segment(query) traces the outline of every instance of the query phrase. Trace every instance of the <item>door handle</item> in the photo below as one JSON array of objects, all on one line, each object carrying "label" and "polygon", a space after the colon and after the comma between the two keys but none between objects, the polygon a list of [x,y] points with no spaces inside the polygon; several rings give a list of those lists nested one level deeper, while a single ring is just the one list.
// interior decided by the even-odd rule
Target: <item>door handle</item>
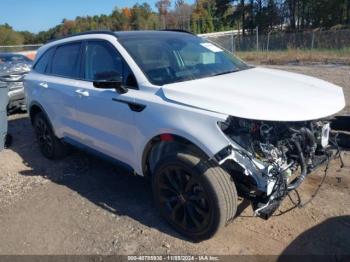
[{"label": "door handle", "polygon": [[39,85],[44,88],[48,88],[48,84],[45,82],[40,82]]},{"label": "door handle", "polygon": [[87,91],[81,90],[79,89],[75,91],[78,95],[82,96],[87,97],[89,96],[89,92]]}]

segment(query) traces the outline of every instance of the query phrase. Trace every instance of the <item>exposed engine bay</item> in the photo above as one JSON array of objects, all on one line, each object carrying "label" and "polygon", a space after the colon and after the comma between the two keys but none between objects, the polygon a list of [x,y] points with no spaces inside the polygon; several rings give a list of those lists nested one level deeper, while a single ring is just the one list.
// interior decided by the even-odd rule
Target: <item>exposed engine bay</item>
[{"label": "exposed engine bay", "polygon": [[[276,122],[251,120],[234,117],[229,117],[226,122],[220,124],[221,129],[237,146],[237,148],[233,147],[226,150],[227,158],[221,160],[226,169],[230,169],[230,173],[236,174],[240,170],[243,175],[237,177],[233,176],[237,185],[239,191],[242,196],[251,200],[255,214],[266,219],[271,216],[278,207],[280,203],[289,192],[299,187],[309,173],[326,161],[333,155],[336,142],[330,140],[330,121],[326,120],[322,120],[295,122]],[[329,144],[334,144],[333,148]]]}]

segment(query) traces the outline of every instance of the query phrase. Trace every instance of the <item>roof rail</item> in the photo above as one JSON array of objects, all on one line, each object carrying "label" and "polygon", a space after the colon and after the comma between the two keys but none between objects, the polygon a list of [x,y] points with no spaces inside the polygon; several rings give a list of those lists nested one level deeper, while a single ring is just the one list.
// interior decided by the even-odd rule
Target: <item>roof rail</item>
[{"label": "roof rail", "polygon": [[180,32],[189,34],[194,35],[195,35],[195,34],[189,31],[181,29],[162,29],[158,31],[163,31],[176,32]]},{"label": "roof rail", "polygon": [[80,36],[92,34],[105,34],[112,35],[116,37],[115,33],[113,31],[107,30],[91,30],[93,31],[88,31],[80,33],[73,34],[71,35],[61,37],[50,40],[46,43],[49,43],[64,39],[77,36]]}]

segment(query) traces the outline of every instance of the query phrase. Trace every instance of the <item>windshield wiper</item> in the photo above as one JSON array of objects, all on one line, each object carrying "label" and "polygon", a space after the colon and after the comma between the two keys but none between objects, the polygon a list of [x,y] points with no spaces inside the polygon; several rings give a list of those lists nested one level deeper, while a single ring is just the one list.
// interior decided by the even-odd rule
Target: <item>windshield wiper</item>
[{"label": "windshield wiper", "polygon": [[239,69],[235,69],[235,70],[224,71],[224,72],[214,74],[211,76],[215,76],[222,75],[232,73],[240,71]]}]

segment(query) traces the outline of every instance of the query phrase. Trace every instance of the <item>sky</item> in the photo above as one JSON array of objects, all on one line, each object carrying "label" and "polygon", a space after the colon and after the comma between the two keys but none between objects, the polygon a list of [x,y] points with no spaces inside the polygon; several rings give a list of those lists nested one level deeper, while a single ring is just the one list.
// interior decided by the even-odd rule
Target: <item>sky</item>
[{"label": "sky", "polygon": [[[121,8],[126,7],[130,7],[137,3],[147,2],[154,9],[156,0],[147,1],[145,0],[66,0],[0,0],[0,24],[8,23],[11,26],[16,30],[22,31],[26,30],[35,33],[48,29],[62,22],[64,18],[69,19],[73,19],[77,16],[81,16],[106,14],[110,14],[116,5]],[[188,0],[187,3],[193,3],[195,0]]]}]

